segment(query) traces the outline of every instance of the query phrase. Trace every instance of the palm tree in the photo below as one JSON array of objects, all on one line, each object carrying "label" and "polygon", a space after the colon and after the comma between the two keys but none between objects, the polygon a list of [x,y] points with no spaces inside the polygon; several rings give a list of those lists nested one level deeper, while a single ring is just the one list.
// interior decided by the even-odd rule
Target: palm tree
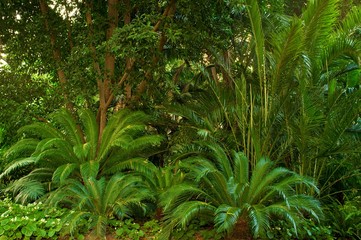
[{"label": "palm tree", "polygon": [[297,194],[296,187],[301,185],[308,189],[318,190],[314,182],[310,179],[299,175],[285,168],[279,167],[275,168],[273,163],[265,158],[260,159],[253,169],[249,169],[249,162],[246,156],[241,152],[232,152],[231,159],[225,150],[220,145],[209,142],[202,142],[201,146],[208,151],[184,159],[179,163],[192,181],[174,186],[164,194],[163,202],[165,207],[165,225],[162,235],[166,240],[174,228],[186,228],[193,218],[203,218],[213,222],[217,232],[236,236],[255,237],[264,236],[265,232],[270,225],[272,217],[279,217],[291,222],[295,230],[305,217],[311,217],[318,220],[322,213],[319,202],[309,195]]},{"label": "palm tree", "polygon": [[107,229],[108,221],[114,218],[121,219],[132,216],[136,207],[146,211],[146,205],[143,201],[153,201],[153,195],[140,178],[130,174],[114,174],[108,181],[104,176],[98,179],[99,169],[99,162],[91,161],[80,165],[80,169],[81,179],[69,179],[59,188],[50,194],[48,203],[52,205],[57,205],[70,207],[73,211],[65,218],[68,220],[71,234],[77,227],[79,222],[84,219],[88,221],[92,230],[92,234],[98,239],[105,239]]},{"label": "palm tree", "polygon": [[110,175],[126,169],[143,169],[148,167],[147,155],[150,149],[147,148],[157,145],[162,141],[162,137],[158,135],[149,135],[146,131],[146,123],[148,118],[143,112],[134,112],[124,109],[111,116],[107,126],[104,130],[101,143],[98,134],[99,128],[94,115],[90,110],[78,110],[79,121],[76,121],[68,110],[63,109],[51,115],[51,121],[31,124],[20,129],[18,134],[26,136],[10,148],[7,153],[7,157],[13,159],[0,176],[2,178],[22,169],[26,169],[26,174],[15,181],[9,188],[15,192],[17,201],[31,201],[60,186],[68,177],[80,178],[79,165],[91,161],[99,162],[101,176]]}]

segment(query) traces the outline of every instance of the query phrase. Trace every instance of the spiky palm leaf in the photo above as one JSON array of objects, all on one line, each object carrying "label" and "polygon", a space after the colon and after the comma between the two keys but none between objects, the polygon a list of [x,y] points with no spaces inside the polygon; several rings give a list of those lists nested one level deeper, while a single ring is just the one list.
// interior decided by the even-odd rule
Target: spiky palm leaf
[{"label": "spiky palm leaf", "polygon": [[[253,168],[262,156],[268,156],[303,175],[315,177],[319,181],[327,171],[327,161],[337,155],[342,156],[359,152],[361,142],[349,139],[347,131],[359,117],[360,108],[359,61],[361,54],[361,42],[356,33],[361,25],[360,7],[354,7],[342,21],[337,10],[339,0],[316,0],[310,1],[301,17],[287,17],[280,25],[274,26],[274,32],[269,35],[260,32],[268,22],[262,22],[262,28],[258,28],[261,17],[256,3],[247,0],[248,16],[254,31],[241,43],[248,46],[234,46],[238,49],[245,49],[241,52],[237,51],[232,53],[240,66],[235,70],[230,70],[225,67],[217,73],[222,74],[218,81],[205,75],[207,92],[201,96],[193,95],[195,99],[183,106],[173,106],[170,112],[181,117],[179,130],[192,136],[188,139],[212,139],[226,144],[231,148],[243,151],[251,162]],[[258,59],[264,59],[265,77],[257,66]],[[265,78],[266,82],[264,87],[260,86],[259,81]],[[224,79],[231,79],[231,85]],[[264,56],[254,56],[255,52]],[[344,161],[337,161],[338,166]],[[221,66],[221,61],[215,64]],[[228,76],[223,76],[225,71]],[[179,151],[179,146],[174,150]]]},{"label": "spiky palm leaf", "polygon": [[[296,187],[301,185],[317,192],[318,190],[314,182],[287,169],[279,167],[275,168],[273,163],[267,159],[260,159],[250,173],[248,166],[249,162],[243,153],[233,152],[232,158],[217,144],[207,142],[200,144],[206,145],[209,151],[205,154],[184,159],[181,164],[188,173],[188,177],[194,180],[199,185],[189,184],[180,184],[172,188],[164,195],[164,199],[166,212],[164,237],[170,234],[169,230],[177,226],[185,227],[194,218],[204,215],[208,216],[208,220],[213,220],[218,232],[232,232],[240,221],[246,221],[254,236],[262,236],[269,226],[269,222],[272,216],[276,215],[290,221],[296,230],[305,213],[317,219],[322,215],[319,202],[312,197],[296,193]],[[182,212],[181,215],[174,214]]]},{"label": "spiky palm leaf", "polygon": [[[123,170],[147,169],[148,164],[146,159],[147,155],[145,149],[159,144],[163,138],[157,135],[147,135],[145,122],[149,119],[144,113],[125,110],[120,111],[111,117],[108,124],[105,129],[100,143],[99,141],[98,128],[94,114],[89,110],[78,110],[79,121],[76,121],[70,112],[63,109],[51,115],[51,122],[41,123],[37,123],[21,128],[19,132],[29,138],[22,139],[8,150],[8,156],[13,159],[0,176],[0,178],[7,176],[26,167],[32,167],[28,171],[32,169],[37,170],[46,169],[46,174],[41,178],[35,179],[43,184],[50,186],[41,192],[35,191],[39,193],[50,191],[61,185],[66,179],[71,177],[76,178],[80,177],[79,166],[82,164],[93,160],[99,162],[102,176],[116,173]],[[23,183],[25,189],[26,183],[25,179],[31,179],[33,175],[30,173],[21,181],[17,182],[18,185]]]},{"label": "spiky palm leaf", "polygon": [[52,193],[49,198],[50,205],[60,205],[65,204],[73,210],[67,217],[70,223],[70,230],[72,231],[76,228],[76,224],[82,219],[87,219],[92,223],[91,226],[96,237],[105,239],[107,225],[109,220],[115,217],[119,219],[126,217],[132,216],[134,207],[137,206],[145,210],[146,208],[144,201],[154,201],[153,196],[141,180],[141,178],[127,174],[115,174],[108,180],[103,177],[98,178],[99,170],[99,162],[91,161],[80,165],[81,180],[69,179],[58,189]]}]

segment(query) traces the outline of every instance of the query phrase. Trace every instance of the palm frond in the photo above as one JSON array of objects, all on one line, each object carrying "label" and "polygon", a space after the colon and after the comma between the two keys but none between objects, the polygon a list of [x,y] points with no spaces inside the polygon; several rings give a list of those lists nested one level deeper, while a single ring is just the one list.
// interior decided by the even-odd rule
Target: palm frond
[{"label": "palm frond", "polygon": [[140,151],[145,149],[149,147],[159,146],[160,144],[164,139],[164,137],[160,135],[146,135],[137,138],[130,142],[128,147],[127,150],[135,152],[136,151]]},{"label": "palm frond", "polygon": [[339,10],[337,5],[339,1],[337,0],[315,0],[310,2],[306,10],[303,14],[302,17],[305,27],[305,38],[304,36],[306,46],[310,53],[319,54],[325,44],[324,44],[329,38],[330,33],[332,33],[335,25],[337,22],[339,14]]},{"label": "palm frond", "polygon": [[272,39],[273,59],[274,63],[271,65],[272,69],[271,78],[272,76],[272,81],[271,85],[272,89],[272,95],[279,94],[281,90],[289,88],[289,78],[293,76],[294,72],[294,66],[298,64],[295,63],[300,60],[303,49],[303,29],[301,20],[294,18],[289,28],[275,34]]},{"label": "palm frond", "polygon": [[259,160],[253,170],[252,175],[250,181],[250,191],[253,192],[252,190],[256,190],[259,185],[260,184],[261,184],[265,176],[267,176],[267,175],[272,168],[273,167],[273,163],[270,161],[264,158],[263,158]]},{"label": "palm frond", "polygon": [[260,235],[264,235],[264,231],[269,228],[270,225],[269,220],[270,219],[268,214],[265,210],[264,206],[254,205],[252,206],[247,206],[246,209],[247,209],[251,228],[254,236],[257,237]]},{"label": "palm frond", "polygon": [[52,114],[51,117],[55,124],[56,125],[61,128],[64,137],[67,141],[73,145],[83,144],[82,133],[77,124],[69,110],[63,109],[60,110]]},{"label": "palm frond", "polygon": [[97,143],[98,143],[98,137],[99,129],[98,124],[97,124],[95,115],[89,110],[87,109],[83,109],[79,110],[79,117],[83,127],[84,132],[85,142],[89,143],[91,147],[90,150],[90,154],[89,158],[91,159],[95,159]]},{"label": "palm frond", "polygon": [[0,175],[0,179],[10,175],[11,174],[15,171],[24,167],[34,167],[38,160],[36,157],[29,157],[27,158],[17,159],[8,166],[6,168]]},{"label": "palm frond", "polygon": [[353,33],[356,28],[360,28],[361,24],[361,7],[359,6],[353,6],[351,10],[347,13],[346,17],[339,23],[338,28],[340,32],[345,33]]},{"label": "palm frond", "polygon": [[19,179],[13,182],[13,183],[7,188],[12,190],[16,196],[15,197],[15,201],[24,204],[27,202],[36,200],[45,194],[46,190],[44,184],[39,181],[31,179],[28,179],[30,178],[26,176],[24,177]]},{"label": "palm frond", "polygon": [[69,164],[62,165],[55,170],[52,177],[52,181],[55,183],[63,184],[68,177],[78,168],[78,164],[74,163],[67,163]]},{"label": "palm frond", "polygon": [[314,198],[310,196],[306,195],[298,195],[297,198],[294,194],[294,196],[289,197],[289,201],[288,201],[290,205],[291,206],[299,210],[301,214],[307,214],[318,221],[323,217],[323,214],[320,202]]},{"label": "palm frond", "polygon": [[109,120],[107,125],[104,130],[101,143],[97,157],[100,161],[104,161],[111,148],[113,147],[116,142],[118,146],[122,142],[126,145],[126,141],[122,140],[124,137],[128,139],[140,132],[145,131],[145,122],[148,118],[144,113],[140,112],[132,112],[126,109],[119,111],[112,116]]},{"label": "palm frond", "polygon": [[90,161],[86,163],[80,165],[80,170],[81,176],[85,179],[92,178],[96,178],[98,174],[99,170],[99,162],[95,161]]},{"label": "palm frond", "polygon": [[233,175],[231,164],[227,155],[224,150],[220,145],[212,143],[213,142],[201,142],[200,144],[205,146],[211,151],[209,155],[210,159],[211,159],[215,162],[218,169],[219,170],[222,172],[227,179]]},{"label": "palm frond", "polygon": [[28,137],[32,136],[37,137],[41,139],[52,138],[61,138],[62,136],[62,134],[52,127],[51,124],[47,123],[32,123],[34,124],[27,125],[23,127],[22,127],[18,130],[18,134],[21,135],[25,134]]},{"label": "palm frond", "polygon": [[241,214],[241,209],[237,207],[234,207],[226,205],[222,205],[217,208],[217,209],[215,213],[214,223],[218,233],[225,232],[230,233],[234,228]]},{"label": "palm frond", "polygon": [[264,35],[261,18],[262,19],[257,1],[247,0],[246,0],[247,8],[248,15],[251,23],[252,30],[255,46],[256,55],[257,59],[257,65],[258,75],[260,79],[260,84],[263,84],[262,81],[265,80],[265,54],[264,39]]},{"label": "palm frond", "polygon": [[6,151],[5,156],[7,158],[11,158],[13,159],[19,157],[19,156],[30,155],[34,152],[39,142],[39,140],[31,138],[26,138],[20,140],[13,145]]},{"label": "palm frond", "polygon": [[233,151],[234,170],[234,175],[235,181],[241,184],[244,184],[249,182],[249,164],[248,160],[246,156],[243,152],[238,152]]},{"label": "palm frond", "polygon": [[162,230],[160,237],[160,239],[168,239],[172,232],[174,228],[181,227],[186,228],[189,222],[196,217],[199,219],[202,219],[202,217],[207,216],[207,217],[212,216],[215,210],[214,206],[210,204],[204,202],[198,201],[188,201],[190,202],[185,202],[178,207],[174,211],[173,209],[170,217],[166,216],[164,220],[165,222],[165,226]]},{"label": "palm frond", "polygon": [[170,209],[170,211],[175,207],[173,206],[178,206],[183,203],[188,201],[189,200],[194,196],[198,198],[205,198],[208,194],[200,189],[191,184],[187,183],[183,183],[183,184],[176,185],[171,188],[166,192],[162,194],[161,199],[161,205],[164,206],[164,210],[167,211]]},{"label": "palm frond", "polygon": [[148,167],[152,168],[152,163],[150,163],[147,159],[139,157],[127,159],[120,159],[115,156],[113,156],[115,157],[109,160],[112,160],[102,165],[101,174],[104,175],[110,174],[123,171],[126,170],[132,170],[140,172],[145,172],[149,171],[147,169]]}]

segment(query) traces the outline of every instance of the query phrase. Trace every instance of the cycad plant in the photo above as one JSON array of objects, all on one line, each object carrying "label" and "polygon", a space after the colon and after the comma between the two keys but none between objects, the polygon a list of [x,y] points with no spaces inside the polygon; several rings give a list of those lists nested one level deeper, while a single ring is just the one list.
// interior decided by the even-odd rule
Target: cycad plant
[{"label": "cycad plant", "polygon": [[50,194],[49,200],[49,204],[54,205],[66,206],[72,209],[71,213],[66,217],[71,233],[77,228],[80,221],[85,220],[89,223],[89,227],[93,236],[97,239],[105,239],[108,224],[110,219],[121,219],[132,216],[136,208],[146,211],[146,205],[143,201],[153,201],[153,195],[140,178],[130,174],[123,174],[121,173],[115,174],[108,180],[104,177],[98,177],[99,169],[99,162],[91,161],[80,165],[80,179],[66,179],[64,184],[59,188]]},{"label": "cycad plant", "polygon": [[91,161],[99,162],[99,176],[110,175],[126,169],[147,168],[148,162],[146,158],[150,147],[157,145],[161,142],[162,137],[158,135],[151,135],[146,133],[146,123],[149,119],[143,112],[134,112],[124,109],[111,116],[101,138],[98,134],[99,130],[95,115],[89,110],[84,109],[78,111],[79,120],[76,120],[68,110],[62,109],[52,115],[50,122],[35,123],[24,127],[19,130],[19,134],[25,136],[7,151],[7,156],[11,161],[0,176],[0,178],[21,170],[25,169],[25,174],[11,184],[9,189],[13,190],[16,195],[16,200],[22,202],[35,200],[50,191],[58,187],[69,177],[80,178],[79,165]]},{"label": "cycad plant", "polygon": [[220,145],[209,142],[204,142],[201,147],[208,149],[206,153],[194,155],[184,159],[179,163],[188,174],[187,175],[192,181],[174,186],[165,193],[163,199],[165,206],[165,226],[163,230],[163,238],[168,238],[174,228],[186,228],[192,219],[199,218],[211,221],[219,233],[226,233],[230,236],[245,237],[263,237],[273,218],[282,218],[290,222],[296,230],[299,225],[306,216],[318,220],[322,214],[320,203],[311,196],[297,193],[296,186],[302,185],[307,189],[313,189],[316,193],[318,190],[314,182],[310,179],[299,175],[285,168],[279,167],[275,168],[273,162],[265,158],[259,160],[253,169],[249,169],[249,161],[243,152],[232,152],[232,158],[227,153]]},{"label": "cycad plant", "polygon": [[225,143],[233,149],[244,152],[253,169],[262,156],[268,156],[275,161],[292,169],[301,175],[311,176],[324,185],[321,189],[324,194],[329,186],[327,172],[334,172],[351,155],[360,151],[360,141],[349,137],[349,130],[360,116],[361,103],[360,74],[361,39],[359,33],[361,22],[361,7],[353,7],[343,20],[339,13],[339,0],[321,0],[309,1],[306,9],[300,17],[294,16],[263,17],[257,1],[247,0],[243,8],[235,8],[246,20],[247,26],[234,42],[234,49],[228,50],[236,63],[230,66],[220,53],[213,56],[216,74],[212,74],[207,71],[201,72],[204,80],[203,85],[206,89],[205,94],[200,94],[183,106],[171,106],[171,113],[178,115],[180,124],[179,131],[187,133],[198,133],[192,135],[192,139],[213,139]]},{"label": "cycad plant", "polygon": [[167,194],[165,193],[174,186],[183,182],[185,175],[178,167],[169,165],[164,167],[157,167],[153,164],[149,164],[146,171],[139,170],[138,172],[142,178],[144,182],[152,192],[155,198],[155,218],[159,220],[162,218],[164,209],[164,204],[161,200],[163,194]]}]

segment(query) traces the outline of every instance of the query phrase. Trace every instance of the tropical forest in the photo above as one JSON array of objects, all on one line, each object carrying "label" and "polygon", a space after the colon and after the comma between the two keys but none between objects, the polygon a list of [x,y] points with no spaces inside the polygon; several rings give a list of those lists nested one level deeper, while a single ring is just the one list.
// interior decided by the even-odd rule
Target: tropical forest
[{"label": "tropical forest", "polygon": [[308,240],[361,239],[361,0],[0,0],[0,239],[48,240],[52,239],[103,240],[222,240],[304,239]]}]

